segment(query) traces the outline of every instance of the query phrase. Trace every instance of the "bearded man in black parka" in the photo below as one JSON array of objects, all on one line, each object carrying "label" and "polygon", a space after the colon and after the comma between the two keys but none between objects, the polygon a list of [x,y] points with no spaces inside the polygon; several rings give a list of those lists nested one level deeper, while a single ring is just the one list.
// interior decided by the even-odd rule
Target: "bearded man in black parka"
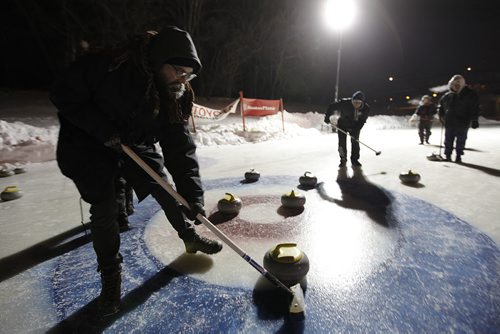
[{"label": "bearded man in black parka", "polygon": [[[189,81],[195,77],[202,67],[193,42],[188,33],[175,27],[167,27],[159,33],[152,31],[136,36],[123,47],[107,51],[89,52],[71,65],[54,84],[50,97],[59,112],[60,128],[57,151],[57,161],[62,173],[73,180],[83,199],[90,204],[92,238],[102,285],[98,303],[102,316],[117,313],[120,307],[121,273],[120,235],[117,217],[116,178],[122,175],[133,188],[140,202],[150,194],[157,200],[182,241],[188,253],[204,252],[210,254],[219,252],[222,248],[221,243],[199,236],[196,232],[192,223],[198,213],[204,214],[204,194],[200,178],[198,161],[195,153],[196,147],[187,127],[187,120],[191,114],[194,97]],[[165,167],[172,176],[177,191],[190,203],[191,211],[185,210],[135,163],[122,152],[122,143],[128,145],[151,167],[166,180]],[[162,155],[155,149],[155,142],[160,144]]]}]

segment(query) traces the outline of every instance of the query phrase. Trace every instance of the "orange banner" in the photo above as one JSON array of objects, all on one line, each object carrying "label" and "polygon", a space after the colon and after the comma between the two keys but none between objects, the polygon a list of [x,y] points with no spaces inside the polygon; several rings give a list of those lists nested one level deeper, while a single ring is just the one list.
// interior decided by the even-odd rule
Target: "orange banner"
[{"label": "orange banner", "polygon": [[242,111],[244,116],[263,116],[272,115],[277,113],[281,111],[281,100],[267,100],[255,99],[241,98],[242,106]]}]

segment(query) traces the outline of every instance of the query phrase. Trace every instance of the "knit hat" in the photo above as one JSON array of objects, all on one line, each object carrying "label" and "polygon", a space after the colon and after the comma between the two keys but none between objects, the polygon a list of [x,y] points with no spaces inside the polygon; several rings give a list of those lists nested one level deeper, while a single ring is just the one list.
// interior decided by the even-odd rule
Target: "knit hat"
[{"label": "knit hat", "polygon": [[365,96],[363,92],[361,91],[356,91],[352,96],[351,100],[359,100],[363,102],[365,101]]},{"label": "knit hat", "polygon": [[456,74],[449,80],[448,85],[449,89],[452,90],[451,86],[454,84],[458,84],[460,88],[458,90],[459,92],[465,87],[466,83],[464,78],[462,75]]}]

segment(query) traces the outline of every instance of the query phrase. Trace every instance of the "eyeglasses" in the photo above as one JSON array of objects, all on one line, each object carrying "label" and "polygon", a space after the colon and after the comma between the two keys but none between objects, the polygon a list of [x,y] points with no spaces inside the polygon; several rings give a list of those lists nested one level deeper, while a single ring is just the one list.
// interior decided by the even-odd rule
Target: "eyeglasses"
[{"label": "eyeglasses", "polygon": [[188,82],[197,77],[197,75],[193,73],[189,73],[185,71],[182,67],[174,65],[170,65],[174,68],[177,79],[183,79],[187,82]]}]

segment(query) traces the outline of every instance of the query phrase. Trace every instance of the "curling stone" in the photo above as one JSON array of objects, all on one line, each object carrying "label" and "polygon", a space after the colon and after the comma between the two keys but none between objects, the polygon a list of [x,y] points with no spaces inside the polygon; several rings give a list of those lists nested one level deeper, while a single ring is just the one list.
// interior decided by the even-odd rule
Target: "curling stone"
[{"label": "curling stone", "polygon": [[5,170],[0,170],[0,177],[7,177],[11,176],[15,174],[13,170],[7,170],[3,169]]},{"label": "curling stone", "polygon": [[12,171],[16,174],[21,174],[26,172],[26,169],[22,167],[18,167],[16,168]]},{"label": "curling stone", "polygon": [[317,182],[317,177],[312,174],[311,172],[307,171],[306,171],[303,176],[300,176],[299,179],[299,183],[304,187],[310,188],[314,188],[316,186]]},{"label": "curling stone", "polygon": [[293,243],[282,243],[272,248],[265,254],[263,262],[264,268],[270,272],[283,283],[289,286],[297,284],[305,277],[309,270],[309,260],[306,254],[297,247],[297,244]]},{"label": "curling stone", "polygon": [[403,183],[415,183],[419,182],[421,178],[420,174],[413,172],[415,171],[410,170],[406,173],[400,173],[399,178]]},{"label": "curling stone", "polygon": [[250,171],[245,172],[245,180],[248,182],[254,182],[258,181],[260,177],[260,173],[259,172],[254,170],[254,168],[251,168]]},{"label": "curling stone", "polygon": [[221,213],[226,214],[238,214],[242,206],[242,202],[240,198],[234,196],[234,195],[230,193],[226,193],[224,197],[220,200],[218,202],[218,209]]},{"label": "curling stone", "polygon": [[305,196],[296,191],[292,189],[291,192],[282,195],[281,198],[281,202],[284,207],[291,208],[299,208],[303,207],[306,201],[306,200]]},{"label": "curling stone", "polygon": [[23,196],[23,194],[20,189],[16,186],[9,186],[5,188],[5,190],[0,193],[0,198],[4,201],[8,201],[17,199]]}]

